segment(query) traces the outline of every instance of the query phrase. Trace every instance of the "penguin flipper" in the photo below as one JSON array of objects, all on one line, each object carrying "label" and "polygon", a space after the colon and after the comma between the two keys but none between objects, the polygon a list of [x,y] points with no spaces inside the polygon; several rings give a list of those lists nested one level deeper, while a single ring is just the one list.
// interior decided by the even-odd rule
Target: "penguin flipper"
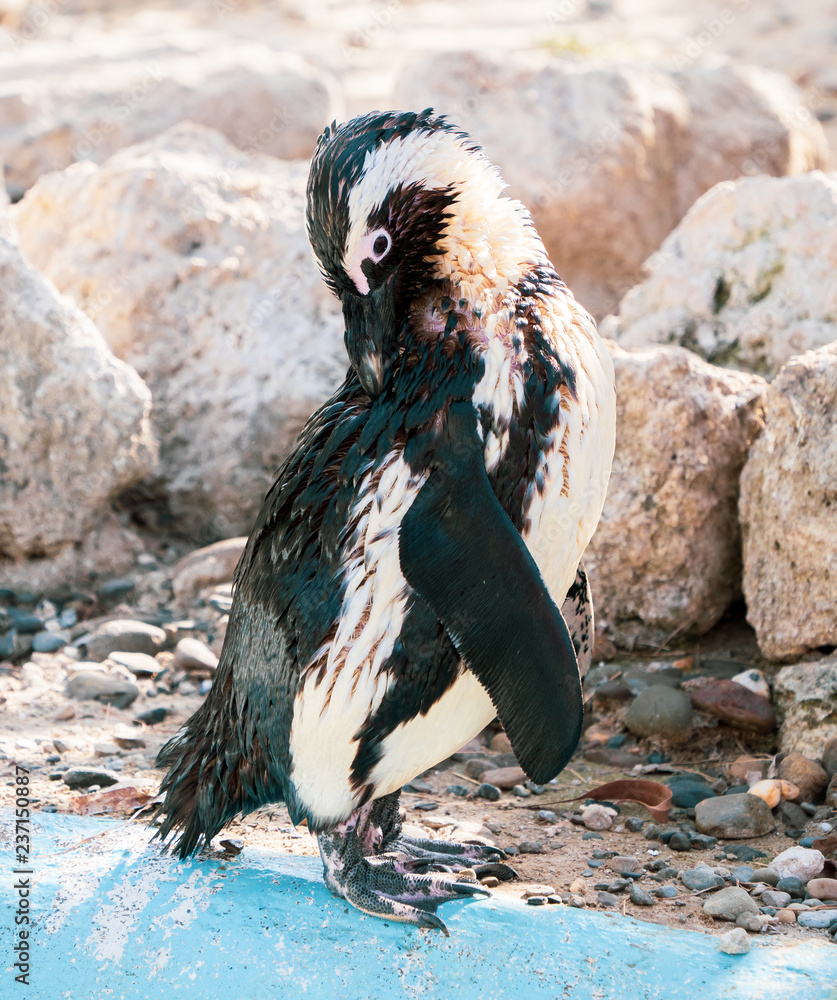
[{"label": "penguin flipper", "polygon": [[476,411],[468,401],[451,404],[446,427],[429,461],[429,475],[402,521],[399,542],[400,563],[405,579],[440,619],[464,661],[489,694],[521,766],[534,781],[542,783],[554,777],[569,761],[580,738],[583,709],[578,664],[570,633],[558,607],[553,602],[529,550],[502,507],[488,480],[476,427]]}]

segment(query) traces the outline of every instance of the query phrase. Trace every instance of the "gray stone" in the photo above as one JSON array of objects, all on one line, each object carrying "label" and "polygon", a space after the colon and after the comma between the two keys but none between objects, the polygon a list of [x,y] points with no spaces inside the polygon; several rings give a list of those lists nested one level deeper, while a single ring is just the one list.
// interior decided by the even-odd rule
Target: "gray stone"
[{"label": "gray stone", "polygon": [[111,771],[95,768],[73,767],[61,773],[61,779],[69,788],[87,788],[95,784],[101,787],[107,787],[116,784],[120,779],[118,775]]},{"label": "gray stone", "polygon": [[55,652],[61,649],[66,645],[68,641],[67,637],[58,633],[46,631],[42,631],[33,635],[32,644],[32,649],[37,652],[44,652],[46,653]]},{"label": "gray stone", "polygon": [[663,686],[654,686],[641,691],[627,709],[625,717],[625,724],[634,734],[645,737],[662,737],[676,743],[681,743],[688,739],[691,732],[692,720],[692,708],[689,696],[682,691]]},{"label": "gray stone", "polygon": [[676,886],[670,885],[665,885],[651,890],[651,894],[660,898],[675,898],[678,894],[678,890]]},{"label": "gray stone", "polygon": [[167,638],[163,629],[137,621],[125,619],[106,622],[98,626],[85,643],[89,659],[101,661],[109,657],[112,652],[141,652],[152,656],[162,648]]},{"label": "gray stone", "polygon": [[775,885],[776,890],[789,894],[790,897],[797,899],[802,899],[805,893],[806,881],[796,876],[787,876],[778,879]]},{"label": "gray stone", "polygon": [[683,871],[679,877],[688,890],[697,891],[723,887],[725,883],[724,878],[716,874],[710,868],[701,866],[694,869]]},{"label": "gray stone", "polygon": [[138,677],[146,677],[155,676],[163,670],[163,666],[155,657],[145,653],[116,651],[109,654],[108,659],[114,663],[124,667]]},{"label": "gray stone", "polygon": [[733,955],[747,954],[750,950],[750,943],[745,930],[741,926],[719,936],[719,948],[723,953]]},{"label": "gray stone", "polygon": [[785,825],[791,828],[803,828],[807,825],[808,818],[804,811],[800,806],[793,802],[784,800],[779,803],[778,810],[779,816]]},{"label": "gray stone", "polygon": [[763,882],[771,886],[776,887],[779,883],[781,876],[770,867],[755,869],[754,872],[754,881]]},{"label": "gray stone", "polygon": [[700,832],[721,838],[744,838],[761,836],[772,831],[775,825],[772,813],[766,802],[757,796],[744,793],[720,796],[700,802],[696,808],[696,822]]},{"label": "gray stone", "polygon": [[618,874],[623,874],[627,872],[638,872],[642,866],[637,858],[633,856],[624,856],[618,855],[609,859],[607,865],[610,869]]},{"label": "gray stone", "polygon": [[83,671],[73,675],[68,681],[65,690],[66,696],[79,700],[95,700],[122,709],[129,707],[139,694],[139,689],[131,682],[99,672],[91,672]]},{"label": "gray stone", "polygon": [[732,870],[731,875],[732,878],[740,882],[751,883],[754,881],[754,874],[753,870],[750,866],[742,865],[738,865]]},{"label": "gray stone", "polygon": [[766,890],[760,897],[761,903],[766,906],[772,907],[779,909],[785,908],[791,900],[791,896],[789,893],[774,889]]},{"label": "gray stone", "polygon": [[207,671],[214,672],[218,664],[218,658],[206,644],[199,639],[189,637],[181,639],[177,644],[174,653],[174,667],[189,671]]},{"label": "gray stone", "polygon": [[800,926],[819,929],[828,929],[837,924],[837,909],[802,912],[797,913],[797,922]]},{"label": "gray stone", "polygon": [[620,899],[615,895],[606,891],[598,891],[597,901],[600,906],[608,908],[620,906]]},{"label": "gray stone", "polygon": [[650,906],[654,905],[654,900],[650,894],[641,888],[633,881],[629,888],[629,897],[632,903],[639,906]]},{"label": "gray stone", "polygon": [[172,585],[175,597],[179,605],[188,606],[195,598],[201,589],[223,583],[227,583],[232,580],[235,568],[247,542],[246,535],[222,540],[196,550],[179,560],[174,569],[172,576]]},{"label": "gray stone", "polygon": [[756,933],[760,932],[763,926],[763,919],[760,915],[756,915],[749,912],[746,912],[739,915],[736,920],[736,925],[751,933]]},{"label": "gray stone", "polygon": [[735,921],[743,913],[759,914],[758,906],[745,890],[739,887],[727,887],[716,892],[705,901],[703,909],[706,914],[716,919]]}]

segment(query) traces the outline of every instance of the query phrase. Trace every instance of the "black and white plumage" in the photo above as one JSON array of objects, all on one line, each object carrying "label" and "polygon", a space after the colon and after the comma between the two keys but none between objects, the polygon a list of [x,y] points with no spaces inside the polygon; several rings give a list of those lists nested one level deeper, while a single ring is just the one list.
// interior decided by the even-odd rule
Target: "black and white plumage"
[{"label": "black and white plumage", "polygon": [[396,796],[404,783],[454,752],[499,714],[522,767],[538,782],[552,777],[569,761],[581,731],[580,667],[589,665],[593,610],[580,559],[601,514],[613,454],[615,407],[612,364],[592,321],[555,274],[525,208],[504,196],[501,176],[467,134],[427,112],[371,114],[325,130],[312,163],[308,189],[308,232],[326,280],[342,301],[351,369],[338,391],[312,416],[269,492],[238,566],[226,639],[212,690],[200,709],[161,751],[158,764],[167,768],[161,835],[177,830],[182,857],[209,841],[235,814],[284,800],[294,821],[318,833],[328,886],[365,911],[443,928],[433,909],[471,888],[420,872],[457,857],[479,857],[477,848],[418,845],[400,836]]}]

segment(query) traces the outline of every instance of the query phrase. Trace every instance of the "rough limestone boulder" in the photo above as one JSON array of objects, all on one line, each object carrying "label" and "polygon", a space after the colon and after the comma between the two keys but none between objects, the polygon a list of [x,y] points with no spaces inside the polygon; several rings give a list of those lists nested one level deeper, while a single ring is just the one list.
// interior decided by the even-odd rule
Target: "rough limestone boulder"
[{"label": "rough limestone boulder", "polygon": [[32,268],[7,232],[0,227],[0,504],[0,576],[6,585],[50,582],[98,558],[101,572],[132,556],[110,510],[110,500],[151,471],[156,451],[149,420],[151,394],[133,368],[114,357],[91,320],[59,295],[55,287]]},{"label": "rough limestone boulder", "polygon": [[776,676],[775,693],[777,704],[782,714],[780,734],[781,749],[787,753],[800,753],[814,760],[820,760],[827,742],[837,739],[837,654],[824,659],[812,662],[800,663],[781,669]]},{"label": "rough limestone boulder", "polygon": [[754,446],[742,474],[740,513],[743,536],[744,585],[749,620],[755,629],[761,650],[770,659],[791,660],[816,647],[837,645],[837,343],[792,359],[770,386],[765,398],[766,430]]},{"label": "rough limestone boulder", "polygon": [[719,184],[697,202],[648,263],[649,277],[625,295],[617,318],[609,318],[602,328],[625,347],[639,347],[653,342],[681,344],[715,363],[774,376],[789,357],[837,340],[837,173],[816,171],[802,176],[781,178],[760,176]]},{"label": "rough limestone boulder", "polygon": [[88,162],[42,178],[14,208],[23,247],[36,263],[96,321],[114,353],[136,367],[155,396],[152,419],[161,444],[160,490],[178,529],[204,540],[248,532],[273,474],[307,417],[341,381],[347,368],[339,304],[322,281],[313,262],[304,228],[304,189],[308,165],[242,154],[217,133],[186,122],[150,142],[121,151],[100,168]]},{"label": "rough limestone boulder", "polygon": [[658,247],[700,195],[720,181],[754,173],[795,174],[828,165],[828,151],[822,128],[805,108],[801,92],[784,76],[752,67],[729,65],[694,65],[675,73],[638,64],[619,64],[551,58],[538,65],[527,52],[526,65],[507,59],[501,63],[473,53],[448,52],[421,61],[402,76],[396,93],[399,106],[419,108],[432,105],[469,131],[502,169],[514,195],[528,204],[556,267],[583,304],[598,316],[614,311],[621,297],[639,280],[643,261]]},{"label": "rough limestone boulder", "polygon": [[45,173],[85,159],[101,163],[119,149],[149,139],[181,121],[191,120],[219,130],[239,149],[287,158],[309,157],[323,125],[342,113],[342,100],[335,80],[291,53],[204,31],[171,36],[85,35],[67,42],[37,40],[0,54],[0,146],[5,152],[7,185],[18,196]]},{"label": "rough limestone boulder", "polygon": [[740,472],[752,441],[760,429],[765,382],[757,376],[715,368],[683,348],[657,346],[630,353],[611,343],[617,386],[617,436],[613,469],[602,518],[584,559],[590,576],[598,620],[617,644],[631,647],[638,642],[660,642],[675,631],[705,632],[717,623],[731,601],[740,595],[740,541],[736,515]]}]

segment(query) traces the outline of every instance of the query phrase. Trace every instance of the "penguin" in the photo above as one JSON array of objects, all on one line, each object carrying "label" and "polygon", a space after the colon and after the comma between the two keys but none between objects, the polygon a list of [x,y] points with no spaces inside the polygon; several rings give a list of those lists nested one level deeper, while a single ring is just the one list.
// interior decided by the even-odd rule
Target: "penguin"
[{"label": "penguin", "polygon": [[329,890],[368,914],[448,931],[435,910],[442,902],[490,892],[455,875],[464,867],[507,872],[501,851],[481,845],[410,839],[401,830],[398,799],[403,784],[451,755],[499,716],[520,764],[534,782],[546,783],[567,765],[582,732],[582,675],[590,663],[594,611],[581,559],[602,511],[614,451],[615,395],[612,363],[593,321],[558,277],[524,205],[508,197],[499,171],[466,132],[429,108],[416,112],[374,112],[326,128],[317,144],[307,184],[307,230],[323,278],[342,303],[349,368],[343,385],[312,416],[275,477],[236,569],[227,633],[213,685],[204,703],[160,752],[156,766],[165,769],[157,834],[183,858],[204,846],[236,815],[284,801],[292,820],[316,834]]}]

